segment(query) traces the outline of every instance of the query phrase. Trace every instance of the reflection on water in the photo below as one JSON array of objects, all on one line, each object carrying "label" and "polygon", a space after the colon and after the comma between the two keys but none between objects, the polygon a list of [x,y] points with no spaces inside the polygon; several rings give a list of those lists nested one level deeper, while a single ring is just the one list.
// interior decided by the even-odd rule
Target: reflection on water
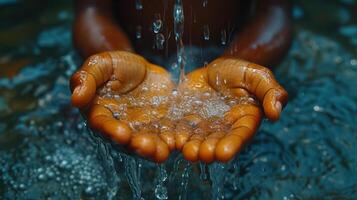
[{"label": "reflection on water", "polygon": [[[294,14],[296,25],[296,34],[293,46],[288,56],[276,71],[277,77],[289,91],[290,101],[280,121],[274,124],[264,121],[257,135],[249,146],[234,160],[227,165],[213,164],[208,166],[200,163],[191,165],[176,154],[164,165],[157,165],[120,152],[119,147],[113,145],[87,130],[86,126],[78,111],[69,105],[69,97],[68,78],[81,62],[71,46],[70,33],[70,24],[73,17],[69,1],[54,5],[43,3],[41,11],[35,12],[36,8],[27,1],[0,1],[0,19],[13,19],[13,24],[1,20],[0,25],[0,173],[0,199],[100,199],[105,198],[124,199],[145,197],[145,199],[163,199],[176,197],[182,199],[209,198],[244,199],[305,199],[309,198],[352,199],[357,196],[357,157],[355,157],[357,136],[357,88],[356,15],[356,2],[343,0],[321,4],[301,1],[294,6]],[[335,12],[323,12],[334,6]],[[22,10],[23,16],[17,15]],[[331,32],[332,23],[335,30]]]}]

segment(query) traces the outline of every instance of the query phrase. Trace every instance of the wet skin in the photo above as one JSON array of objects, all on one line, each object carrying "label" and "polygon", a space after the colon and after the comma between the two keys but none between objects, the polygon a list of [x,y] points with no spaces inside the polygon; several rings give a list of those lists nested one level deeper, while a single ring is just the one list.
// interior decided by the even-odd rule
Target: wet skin
[{"label": "wet skin", "polygon": [[[114,14],[106,11],[113,6],[110,1],[104,1],[99,5],[92,1],[79,1],[77,7],[77,15],[74,30],[74,41],[77,48],[83,57],[88,57],[80,69],[71,78],[72,98],[72,104],[80,109],[85,113],[92,128],[106,135],[116,142],[144,157],[160,163],[167,159],[171,151],[177,150],[181,151],[186,159],[192,161],[200,160],[209,163],[216,161],[227,162],[251,139],[257,130],[263,115],[273,121],[278,120],[283,107],[287,101],[287,93],[276,81],[270,70],[250,61],[266,65],[274,64],[282,57],[289,45],[289,27],[284,15],[285,9],[285,3],[278,1],[270,1],[270,8],[258,3],[257,9],[269,9],[263,19],[259,12],[251,23],[231,42],[224,55],[211,62],[207,67],[198,69],[188,74],[185,81],[177,85],[172,82],[169,73],[161,67],[151,63],[135,53],[130,41],[119,25],[113,19]],[[192,94],[217,92],[224,95],[238,97],[252,96],[257,99],[258,104],[238,104],[234,106],[224,115],[223,120],[229,127],[227,132],[215,132],[207,134],[195,134],[189,129],[180,129],[180,121],[200,124],[208,121],[195,115],[188,115],[177,121],[166,121],[167,125],[175,128],[169,132],[155,132],[149,129],[134,131],[130,126],[130,119],[142,121],[147,125],[155,118],[145,114],[149,107],[144,107],[128,114],[129,121],[117,119],[109,107],[130,103],[103,97],[97,94],[99,88],[104,86],[119,95],[130,96],[134,98],[150,99],[154,96],[172,96],[172,91],[175,87],[180,91],[192,92]],[[168,113],[166,103],[156,108],[160,116],[164,117]],[[201,5],[195,1],[191,4],[184,0],[184,5],[191,5],[198,13],[202,10]],[[217,16],[203,15],[197,21],[212,20],[213,25]],[[118,1],[124,5],[120,8],[135,8],[135,4]],[[191,41],[186,39],[188,44],[195,42],[199,45],[203,45],[198,38]],[[150,86],[148,92],[142,92],[143,87]],[[233,16],[233,12],[227,12],[227,19]],[[222,28],[213,26],[213,36],[215,31]],[[169,43],[167,52],[160,52],[163,56],[170,51]],[[229,1],[227,6],[231,9],[233,1]],[[271,32],[268,26],[276,23]],[[149,15],[158,11],[154,10],[146,14]],[[143,6],[148,5],[147,1],[143,1]],[[219,1],[209,1],[211,5]],[[125,29],[130,29],[124,22]],[[247,34],[247,29],[252,34]],[[275,20],[276,17],[284,17]],[[242,4],[233,3],[238,6]]]}]

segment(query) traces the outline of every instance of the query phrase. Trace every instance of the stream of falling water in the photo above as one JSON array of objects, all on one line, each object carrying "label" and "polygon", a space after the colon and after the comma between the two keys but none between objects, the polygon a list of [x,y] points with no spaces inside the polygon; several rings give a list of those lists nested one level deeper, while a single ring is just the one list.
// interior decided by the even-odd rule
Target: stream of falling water
[{"label": "stream of falling water", "polygon": [[184,46],[182,38],[184,31],[184,12],[183,7],[182,0],[175,0],[174,9],[173,9],[174,29],[174,33],[177,49],[177,65],[180,69],[179,82],[183,82],[185,78],[185,65],[186,59],[185,55]]}]

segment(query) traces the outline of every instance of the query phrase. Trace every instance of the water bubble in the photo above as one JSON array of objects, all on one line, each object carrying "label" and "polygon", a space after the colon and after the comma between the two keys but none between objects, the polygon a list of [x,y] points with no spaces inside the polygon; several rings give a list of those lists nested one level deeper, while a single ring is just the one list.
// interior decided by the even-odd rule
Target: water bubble
[{"label": "water bubble", "polygon": [[203,28],[203,34],[204,40],[209,40],[210,39],[210,35],[209,26],[208,25],[204,25]]},{"label": "water bubble", "polygon": [[22,182],[19,186],[19,189],[24,190],[26,187]]},{"label": "water bubble", "polygon": [[136,25],[136,37],[137,39],[141,39],[142,35],[142,28],[139,24],[137,27]]},{"label": "water bubble", "polygon": [[149,90],[149,88],[145,86],[143,87],[142,88],[143,93],[144,92]]},{"label": "water bubble", "polygon": [[135,3],[136,10],[142,10],[143,8],[143,6],[141,0],[136,0],[136,5]]},{"label": "water bubble", "polygon": [[155,35],[155,45],[157,49],[162,50],[164,48],[165,38],[163,34],[161,33],[159,33]]},{"label": "water bubble", "polygon": [[67,160],[62,160],[59,166],[60,168],[65,169],[69,167],[68,162]]},{"label": "water bubble", "polygon": [[39,174],[38,177],[39,180],[45,180],[46,178],[47,177],[43,174]]},{"label": "water bubble", "polygon": [[323,111],[323,108],[319,107],[321,106],[315,105],[313,108],[313,109],[315,112],[319,112]]},{"label": "water bubble", "polygon": [[179,90],[175,89],[172,91],[172,95],[177,96],[178,95],[178,91]]},{"label": "water bubble", "polygon": [[55,176],[53,175],[55,175],[53,171],[48,171],[47,174],[47,176],[51,178]]},{"label": "water bubble", "polygon": [[92,186],[88,186],[85,190],[85,192],[84,190],[85,194],[90,195],[94,194],[94,190]]}]

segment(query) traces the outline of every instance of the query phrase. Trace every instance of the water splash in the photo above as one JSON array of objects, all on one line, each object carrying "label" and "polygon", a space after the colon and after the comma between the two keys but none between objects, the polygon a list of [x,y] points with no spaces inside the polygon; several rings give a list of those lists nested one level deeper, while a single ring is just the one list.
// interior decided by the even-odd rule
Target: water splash
[{"label": "water splash", "polygon": [[165,183],[168,177],[165,167],[165,165],[159,165],[157,168],[156,182],[155,195],[157,199],[161,200],[168,199],[168,194],[166,186],[165,188]]},{"label": "water splash", "polygon": [[223,183],[225,182],[224,180],[226,173],[225,168],[226,168],[225,164],[218,163],[214,163],[210,165],[209,164],[209,169],[210,179],[212,183],[212,191],[211,189],[212,195],[212,199],[224,199],[224,195],[223,191],[224,185]]},{"label": "water splash", "polygon": [[140,162],[137,158],[129,156],[125,156],[124,163],[125,170],[125,174],[126,176],[132,192],[133,192],[133,199],[138,200],[144,199],[142,198],[141,181],[141,168],[142,166]]}]

